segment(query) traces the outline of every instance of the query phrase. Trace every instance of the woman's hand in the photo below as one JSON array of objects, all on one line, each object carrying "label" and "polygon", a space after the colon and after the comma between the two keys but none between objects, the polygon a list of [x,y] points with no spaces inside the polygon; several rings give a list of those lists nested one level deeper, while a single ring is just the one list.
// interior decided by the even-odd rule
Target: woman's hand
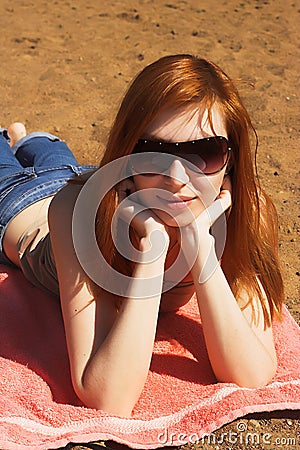
[{"label": "woman's hand", "polygon": [[[186,226],[180,228],[182,236],[183,232],[185,236],[191,240],[195,235],[195,230],[199,238],[205,236],[209,233],[210,229],[216,221],[231,205],[231,182],[229,176],[226,176],[222,185],[220,193],[213,203],[208,207],[192,222]],[[193,242],[194,245],[197,242]]]},{"label": "woman's hand", "polygon": [[178,229],[178,238],[188,264],[192,268],[196,259],[202,267],[202,276],[205,280],[218,260],[215,253],[215,247],[216,245],[223,250],[226,238],[226,223],[220,223],[216,230],[212,233],[211,229],[220,217],[231,205],[231,182],[229,177],[225,177],[220,193],[213,203],[202,212],[194,221],[187,225]]},{"label": "woman's hand", "polygon": [[119,205],[114,216],[112,225],[114,228],[117,224],[118,220],[122,220],[126,225],[131,227],[134,233],[135,238],[137,238],[140,251],[147,251],[151,249],[153,245],[159,249],[157,250],[167,250],[169,243],[169,236],[165,225],[152,210],[135,201],[135,194],[136,190],[134,184],[131,180],[127,179],[120,183],[118,188],[119,200]]},{"label": "woman's hand", "polygon": [[[210,362],[217,379],[222,382],[233,383],[249,388],[264,386],[274,375],[276,368],[276,355],[271,327],[265,329],[264,322],[263,306],[254,293],[250,293],[242,287],[237,298],[233,293],[221,266],[216,252],[217,242],[221,238],[226,240],[226,221],[218,220],[231,205],[231,185],[229,177],[226,177],[218,196],[212,204],[188,226],[180,229],[182,249],[190,267],[193,278],[205,340]],[[252,320],[255,312],[256,320]],[[265,301],[267,306],[266,296]]]}]

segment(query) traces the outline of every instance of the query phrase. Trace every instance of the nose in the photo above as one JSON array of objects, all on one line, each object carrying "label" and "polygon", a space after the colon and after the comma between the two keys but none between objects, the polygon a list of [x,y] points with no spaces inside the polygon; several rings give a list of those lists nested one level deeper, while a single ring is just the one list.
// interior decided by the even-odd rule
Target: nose
[{"label": "nose", "polygon": [[190,180],[188,175],[182,162],[176,159],[175,159],[170,166],[166,172],[164,172],[165,178],[165,183],[169,185],[177,185],[179,186],[187,184]]}]

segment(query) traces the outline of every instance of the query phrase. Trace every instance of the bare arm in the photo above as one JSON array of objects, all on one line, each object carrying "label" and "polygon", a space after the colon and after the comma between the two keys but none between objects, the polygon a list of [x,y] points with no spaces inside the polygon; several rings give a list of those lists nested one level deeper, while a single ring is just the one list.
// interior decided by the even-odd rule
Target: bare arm
[{"label": "bare arm", "polygon": [[[252,319],[252,309],[250,304],[242,312],[241,307],[247,303],[248,299],[245,293],[243,298],[236,300],[232,292],[215,254],[214,238],[209,233],[210,224],[206,219],[213,219],[214,209],[212,208],[209,215],[197,219],[197,230],[194,224],[182,231],[182,244],[188,258],[197,240],[198,250],[192,269],[192,273],[194,281],[207,349],[212,367],[218,380],[224,382],[233,382],[244,387],[258,387],[266,384],[274,375],[277,363],[271,328],[264,329],[264,318],[260,302],[254,298],[252,302],[256,310],[258,319],[256,324]],[[227,210],[230,193],[223,191],[221,198],[217,200],[222,206],[223,210]],[[198,238],[194,237],[198,232]]]},{"label": "bare arm", "polygon": [[[118,415],[129,416],[143,388],[150,364],[157,323],[164,269],[165,253],[153,262],[145,262],[142,255],[149,244],[147,236],[140,240],[141,259],[136,265],[133,280],[155,277],[157,294],[150,298],[134,299],[129,296],[123,301],[119,313],[116,312],[114,295],[99,288],[95,290],[96,296],[89,288],[87,277],[79,263],[73,248],[71,229],[71,215],[78,191],[74,196],[74,190],[79,188],[73,185],[58,195],[51,206],[49,216],[52,243],[58,272],[62,308],[73,383],[77,395],[87,406],[97,408]],[[138,288],[133,281],[132,288],[135,297],[139,296]]]},{"label": "bare arm", "polygon": [[[260,302],[252,299],[257,313],[258,321],[256,325],[252,319],[252,309],[250,304],[242,311],[231,290],[219,263],[217,268],[209,279],[203,285],[198,282],[202,264],[198,259],[193,270],[198,301],[208,353],[215,374],[219,381],[232,382],[244,387],[259,387],[265,385],[274,375],[276,368],[276,357],[271,328],[264,329],[264,318]],[[239,300],[246,304],[246,298]]]}]

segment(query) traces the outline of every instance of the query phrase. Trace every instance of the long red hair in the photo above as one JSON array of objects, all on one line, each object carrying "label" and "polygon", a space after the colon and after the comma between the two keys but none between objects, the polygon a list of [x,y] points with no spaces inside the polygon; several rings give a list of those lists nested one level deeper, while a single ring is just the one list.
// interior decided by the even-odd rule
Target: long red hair
[{"label": "long red hair", "polygon": [[[233,201],[227,224],[227,240],[222,259],[222,267],[234,294],[238,297],[240,292],[245,290],[250,299],[256,297],[261,301],[266,325],[270,325],[270,319],[260,283],[266,295],[271,317],[279,316],[284,295],[277,251],[277,215],[272,202],[259,186],[255,162],[257,145],[257,137],[249,116],[231,79],[215,63],[189,55],[183,54],[164,57],[146,67],[132,82],[121,104],[110,133],[105,153],[101,162],[102,166],[120,157],[131,154],[136,143],[146,128],[163,109],[178,107],[183,108],[199,107],[199,112],[208,109],[209,115],[214,104],[218,105],[224,116],[229,140],[232,148],[232,164],[231,175],[233,191]],[[110,229],[110,224],[118,202],[117,189],[113,188],[105,197],[98,210],[96,225],[96,232],[100,249],[108,261],[114,265],[116,257]]]}]

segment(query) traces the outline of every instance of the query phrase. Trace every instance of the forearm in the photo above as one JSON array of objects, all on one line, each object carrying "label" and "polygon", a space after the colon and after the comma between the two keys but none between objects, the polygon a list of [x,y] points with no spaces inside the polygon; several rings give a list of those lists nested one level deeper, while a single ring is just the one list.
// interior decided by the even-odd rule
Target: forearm
[{"label": "forearm", "polygon": [[[132,278],[132,295],[124,300],[114,324],[105,340],[91,359],[85,371],[83,379],[83,396],[86,395],[85,403],[108,412],[129,416],[143,388],[151,362],[159,309],[164,269],[164,256],[153,263],[149,264],[138,264]],[[149,298],[136,298],[141,287],[137,281],[154,277],[157,294]]]},{"label": "forearm", "polygon": [[198,255],[192,270],[207,349],[214,372],[219,381],[234,382],[242,386],[251,387],[262,385],[269,381],[274,373],[276,366],[276,359],[273,355],[260,340],[241,310],[232,292],[214,252],[213,237],[208,244],[204,245]]}]

